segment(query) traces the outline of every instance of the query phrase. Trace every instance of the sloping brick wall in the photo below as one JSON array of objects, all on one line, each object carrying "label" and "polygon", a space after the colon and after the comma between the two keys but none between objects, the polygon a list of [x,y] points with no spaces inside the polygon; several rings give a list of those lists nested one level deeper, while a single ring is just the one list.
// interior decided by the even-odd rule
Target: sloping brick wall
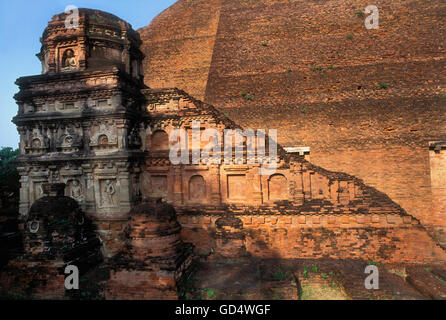
[{"label": "sloping brick wall", "polygon": [[[363,17],[356,14],[357,10],[364,10],[370,3],[362,0],[342,1],[338,0],[326,1],[228,0],[203,2],[181,0],[157,18],[147,27],[141,30],[145,48],[155,46],[157,51],[146,49],[146,82],[150,87],[177,86],[216,106],[245,128],[277,128],[279,141],[284,146],[311,146],[312,162],[329,170],[347,172],[385,193],[430,230],[435,222],[431,215],[433,202],[431,187],[428,141],[446,139],[446,99],[442,96],[446,92],[445,53],[446,26],[444,16],[446,4],[441,0],[426,1],[378,0],[373,2],[380,10],[380,30],[366,30]],[[216,34],[213,48],[199,49],[201,57],[197,63],[197,50],[175,50],[182,42],[204,43],[201,34]],[[213,24],[204,32],[206,19],[194,20],[190,16],[202,17],[218,13],[218,28]],[[178,62],[185,61],[189,66],[204,65],[202,74],[198,76]],[[253,96],[252,101],[242,96],[242,92]],[[156,38],[167,37],[164,44]],[[209,69],[209,52],[213,53]],[[169,62],[170,66],[164,66],[161,61]]]}]

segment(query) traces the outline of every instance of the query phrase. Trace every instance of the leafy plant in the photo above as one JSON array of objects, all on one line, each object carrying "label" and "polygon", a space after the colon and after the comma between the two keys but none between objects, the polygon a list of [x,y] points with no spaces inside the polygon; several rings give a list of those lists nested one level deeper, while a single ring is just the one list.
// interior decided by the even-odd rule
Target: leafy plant
[{"label": "leafy plant", "polygon": [[364,17],[365,13],[361,10],[357,10],[355,13],[356,15],[360,17]]},{"label": "leafy plant", "polygon": [[4,147],[0,149],[0,196],[3,202],[13,197],[18,197],[20,187],[19,176],[17,169],[17,165],[14,160],[18,157],[19,153],[18,149],[14,150],[9,147]]},{"label": "leafy plant", "polygon": [[379,82],[378,84],[381,89],[387,89],[388,87],[387,83],[383,82]]},{"label": "leafy plant", "polygon": [[277,272],[272,276],[276,279],[284,279],[286,278],[286,274],[282,272]]},{"label": "leafy plant", "polygon": [[246,99],[244,100],[251,100],[251,101],[253,100],[253,96],[249,94],[248,94],[244,91],[242,91],[242,97]]},{"label": "leafy plant", "polygon": [[303,271],[304,278],[305,280],[308,276],[309,270],[307,267],[304,267],[304,273]]},{"label": "leafy plant", "polygon": [[346,35],[347,39],[353,39],[353,34],[349,33],[348,35],[347,33],[347,37]]},{"label": "leafy plant", "polygon": [[207,295],[208,299],[214,299],[216,295],[216,292],[214,290],[210,289],[205,289],[205,291]]},{"label": "leafy plant", "polygon": [[262,44],[262,46],[266,46],[264,47],[268,46],[268,43],[265,41],[263,41]]},{"label": "leafy plant", "polygon": [[369,259],[368,264],[371,265],[379,266],[381,264],[379,262],[375,262],[371,260],[370,261]]}]

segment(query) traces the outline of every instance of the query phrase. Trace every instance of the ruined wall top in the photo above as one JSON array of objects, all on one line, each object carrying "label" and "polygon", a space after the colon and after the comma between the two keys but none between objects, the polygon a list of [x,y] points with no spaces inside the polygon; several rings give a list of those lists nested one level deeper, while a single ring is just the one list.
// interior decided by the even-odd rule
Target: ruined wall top
[{"label": "ruined wall top", "polygon": [[134,77],[143,80],[141,64],[144,56],[139,49],[141,41],[138,33],[132,29],[131,25],[114,15],[98,10],[74,8],[70,11],[52,16],[53,17],[44,31],[41,39],[42,47],[37,56],[42,63],[42,74],[80,71],[103,68],[109,66],[118,66]]}]

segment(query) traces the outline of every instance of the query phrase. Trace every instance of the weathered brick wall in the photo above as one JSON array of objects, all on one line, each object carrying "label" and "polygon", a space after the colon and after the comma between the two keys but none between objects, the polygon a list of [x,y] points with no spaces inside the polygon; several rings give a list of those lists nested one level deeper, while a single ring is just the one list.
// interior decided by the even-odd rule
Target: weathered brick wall
[{"label": "weathered brick wall", "polygon": [[145,83],[152,88],[180,87],[199,99],[204,99],[204,95],[216,36],[220,13],[220,0],[191,0],[178,2],[155,18],[148,27],[138,30],[144,42],[141,49],[145,51],[146,57],[142,65],[145,71]]},{"label": "weathered brick wall", "polygon": [[[210,2],[210,8],[200,2],[179,1],[143,31],[153,38],[163,36],[170,21],[175,31],[169,42],[162,43],[143,36],[146,48],[155,45],[158,52],[147,50],[146,71],[147,84],[153,87],[169,85],[185,89],[221,109],[245,128],[279,128],[279,142],[284,146],[311,146],[312,162],[329,170],[346,172],[361,179],[385,193],[430,229],[435,222],[431,218],[432,197],[427,142],[434,140],[444,140],[446,136],[446,99],[441,95],[446,92],[445,53],[446,26],[444,17],[446,3],[440,0],[426,1],[378,0],[373,3],[380,9],[380,29],[367,31],[364,25],[364,18],[354,13],[372,3],[362,0],[342,1],[338,0],[328,1],[223,0]],[[188,32],[204,25],[191,21],[190,16],[203,14],[206,10],[213,13],[220,12],[209,72],[198,78],[181,65],[164,67],[155,61],[189,61],[197,58],[196,51],[168,52],[182,42],[200,41],[201,37]],[[202,61],[208,61],[209,50],[202,50]],[[254,97],[251,101],[242,96],[242,91]],[[352,34],[354,38],[348,39],[346,34]],[[385,90],[379,83],[388,85]],[[198,87],[207,89],[204,94]],[[181,23],[181,27],[175,28],[176,23]]]},{"label": "weathered brick wall", "polygon": [[62,270],[57,269],[53,263],[47,263],[41,262],[40,264],[17,261],[12,261],[9,265],[2,269],[0,276],[0,295],[5,296],[17,296],[25,298],[40,299],[45,300],[52,299],[56,300],[65,299],[65,276]]},{"label": "weathered brick wall", "polygon": [[[339,259],[351,258],[377,261],[417,263],[424,262],[437,262],[446,260],[446,254],[432,239],[418,221],[412,218],[393,215],[296,215],[292,216],[278,215],[236,215],[242,220],[245,237],[245,245],[247,252],[254,256],[264,258],[318,258],[327,257]],[[195,244],[197,253],[206,255],[215,250],[216,243],[215,234],[215,223],[220,216],[196,216],[180,215],[179,219],[183,227],[182,235],[184,240]]]},{"label": "weathered brick wall", "polygon": [[150,271],[140,271],[131,269],[127,270],[111,271],[110,278],[106,285],[105,296],[107,300],[178,300],[178,294],[173,272],[169,272],[160,270]]},{"label": "weathered brick wall", "polygon": [[435,234],[439,238],[442,245],[446,246],[446,225],[446,143],[442,143],[444,145],[436,150],[431,149],[429,152],[430,156],[431,174],[432,198],[433,198],[432,213],[432,224]]}]

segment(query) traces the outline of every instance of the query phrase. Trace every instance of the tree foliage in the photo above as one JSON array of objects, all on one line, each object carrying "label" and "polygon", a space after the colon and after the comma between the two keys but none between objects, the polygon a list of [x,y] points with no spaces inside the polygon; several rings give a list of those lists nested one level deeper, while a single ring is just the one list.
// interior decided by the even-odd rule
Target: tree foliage
[{"label": "tree foliage", "polygon": [[1,199],[4,204],[14,200],[18,198],[19,188],[20,188],[19,175],[17,169],[17,165],[15,160],[19,154],[19,150],[17,149],[15,150],[9,147],[4,147],[0,149],[0,195]]}]

